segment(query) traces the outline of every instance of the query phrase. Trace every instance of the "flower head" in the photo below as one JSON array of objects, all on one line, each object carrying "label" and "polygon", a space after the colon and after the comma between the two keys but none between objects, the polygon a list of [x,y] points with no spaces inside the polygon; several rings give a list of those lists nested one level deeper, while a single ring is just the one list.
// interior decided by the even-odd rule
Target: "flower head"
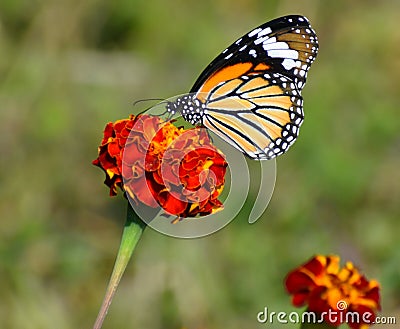
[{"label": "flower head", "polygon": [[[288,274],[285,282],[287,291],[293,295],[292,304],[298,307],[307,305],[309,311],[322,315],[326,323],[337,326],[344,322],[348,323],[350,327],[356,329],[365,328],[372,324],[375,318],[375,312],[380,310],[380,302],[379,285],[377,281],[373,280],[368,281],[351,262],[347,262],[344,267],[340,268],[340,260],[338,256],[326,256],[318,255]],[[330,311],[337,311],[340,316],[333,317],[329,315]],[[355,312],[359,315],[354,317]]]},{"label": "flower head", "polygon": [[144,115],[132,116],[127,119],[107,124],[104,133],[104,137],[99,149],[99,157],[92,163],[103,169],[106,174],[105,184],[110,188],[110,195],[116,195],[118,186],[134,201],[154,208],[160,206],[168,213],[178,216],[178,218],[191,217],[198,215],[206,215],[221,210],[223,206],[218,198],[223,189],[227,164],[223,155],[212,143],[207,133],[202,129],[195,128],[186,130],[178,128],[168,121],[167,122],[156,116]]},{"label": "flower head", "polygon": [[104,182],[110,189],[110,196],[115,196],[117,193],[117,187],[123,188],[122,173],[122,154],[125,144],[133,125],[134,117],[130,115],[129,119],[118,120],[114,123],[108,123],[104,130],[102,142],[98,149],[98,157],[92,163],[92,164],[99,167],[104,170],[106,174],[106,178]]}]

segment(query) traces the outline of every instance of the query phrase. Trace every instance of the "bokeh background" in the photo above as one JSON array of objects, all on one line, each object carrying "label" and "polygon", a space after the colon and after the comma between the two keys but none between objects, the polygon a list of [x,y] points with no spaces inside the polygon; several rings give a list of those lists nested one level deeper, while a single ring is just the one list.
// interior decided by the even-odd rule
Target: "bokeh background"
[{"label": "bokeh background", "polygon": [[[102,171],[92,166],[106,122],[124,118],[139,109],[132,106],[133,101],[153,97],[167,98],[188,91],[198,74],[225,47],[255,26],[281,15],[298,13],[308,16],[319,37],[320,53],[312,68],[304,91],[306,119],[297,142],[288,153],[277,160],[278,173],[275,191],[268,209],[255,225],[247,224],[246,211],[225,228],[209,237],[193,240],[174,239],[151,230],[146,230],[120,286],[103,328],[205,329],[228,328],[280,328],[280,324],[258,324],[255,315],[266,306],[272,311],[294,311],[283,285],[284,274],[317,253],[335,253],[355,263],[370,278],[375,278],[382,283],[383,315],[400,317],[400,118],[399,114],[400,56],[399,1],[342,0],[330,1],[306,0],[302,1],[220,0],[191,1],[23,0],[1,0],[0,6],[0,327],[9,329],[90,328],[97,314],[113,264],[125,218],[126,200],[121,197],[109,198]],[[378,328],[397,328],[382,325]]]}]

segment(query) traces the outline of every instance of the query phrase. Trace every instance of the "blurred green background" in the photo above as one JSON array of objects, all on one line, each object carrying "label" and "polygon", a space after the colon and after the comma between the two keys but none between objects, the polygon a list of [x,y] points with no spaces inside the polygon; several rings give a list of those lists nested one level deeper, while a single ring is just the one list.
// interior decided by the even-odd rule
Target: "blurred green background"
[{"label": "blurred green background", "polygon": [[[350,1],[279,1],[243,0],[193,1],[21,0],[1,0],[0,5],[0,286],[0,328],[91,328],[98,311],[114,261],[124,221],[126,202],[122,197],[109,198],[103,173],[92,165],[106,122],[124,118],[134,111],[132,101],[152,97],[167,98],[187,91],[204,67],[230,43],[259,24],[282,15],[299,13],[308,17],[319,37],[321,51],[311,70],[304,92],[306,118],[295,146],[277,161],[278,173],[275,191],[268,209],[256,224],[248,225],[246,216],[240,216],[224,229],[209,237],[193,240],[174,239],[147,229],[124,276],[103,328],[188,328],[193,329],[280,328],[280,324],[258,324],[255,315],[266,306],[273,311],[294,311],[282,285],[285,274],[317,253],[337,253],[345,260],[352,260],[367,276],[381,281],[383,315],[400,317],[400,129],[399,102],[400,80],[400,1]],[[382,325],[378,328],[396,328]]]}]

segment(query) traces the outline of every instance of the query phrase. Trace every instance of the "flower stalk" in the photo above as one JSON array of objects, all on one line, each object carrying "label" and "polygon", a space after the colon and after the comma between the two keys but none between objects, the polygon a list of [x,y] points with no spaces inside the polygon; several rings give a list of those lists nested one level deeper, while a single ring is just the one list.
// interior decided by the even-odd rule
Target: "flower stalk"
[{"label": "flower stalk", "polygon": [[126,268],[129,261],[146,225],[136,214],[128,202],[126,223],[125,224],[117,257],[114,266],[109,282],[103,302],[94,325],[92,329],[99,329],[101,328],[122,276]]},{"label": "flower stalk", "polygon": [[105,183],[110,189],[110,196],[117,195],[118,188],[122,190],[125,197],[129,200],[126,223],[124,228],[118,253],[104,299],[95,323],[93,329],[100,329],[103,323],[125,269],[146,225],[138,216],[134,210],[135,205],[147,207],[146,220],[155,219],[151,215],[163,209],[168,216],[176,216],[174,223],[187,217],[204,216],[222,210],[224,206],[218,198],[223,190],[227,165],[224,155],[213,144],[205,129],[194,128],[186,130],[182,127],[175,127],[171,121],[163,121],[160,117],[143,114],[137,116],[131,115],[130,118],[108,123],[105,128],[102,141],[98,149],[98,156],[92,163],[102,169],[106,175]]}]

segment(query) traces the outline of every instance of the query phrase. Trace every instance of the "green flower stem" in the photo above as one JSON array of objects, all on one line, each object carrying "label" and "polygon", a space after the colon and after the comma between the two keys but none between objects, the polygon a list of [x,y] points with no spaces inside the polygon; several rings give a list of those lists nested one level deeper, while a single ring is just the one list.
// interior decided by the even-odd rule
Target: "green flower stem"
[{"label": "green flower stem", "polygon": [[102,305],[99,312],[95,323],[93,329],[100,329],[102,325],[107,313],[119,283],[135,248],[139,240],[146,225],[136,214],[128,202],[127,217],[121,240],[120,246],[111,276]]}]

